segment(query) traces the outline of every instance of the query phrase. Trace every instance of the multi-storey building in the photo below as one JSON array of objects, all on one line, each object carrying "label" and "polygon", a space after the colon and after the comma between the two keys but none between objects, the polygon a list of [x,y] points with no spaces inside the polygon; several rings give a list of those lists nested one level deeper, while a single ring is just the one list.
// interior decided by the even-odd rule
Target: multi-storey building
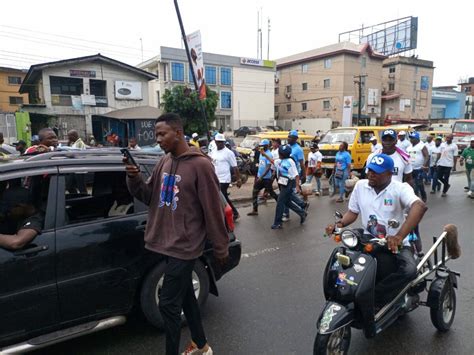
[{"label": "multi-storey building", "polygon": [[[205,67],[205,81],[209,88],[217,92],[219,99],[214,126],[228,131],[243,126],[262,126],[274,124],[273,110],[274,104],[274,75],[275,71],[274,62],[209,53],[203,53],[203,59]],[[192,88],[193,84],[192,74],[189,67],[185,50],[176,48],[160,47],[160,54],[138,65],[138,67],[157,76],[154,80],[150,81],[150,104],[155,107],[160,107],[163,93],[167,90],[176,85],[186,85]]]},{"label": "multi-storey building", "polygon": [[473,107],[474,101],[473,96],[474,98],[474,77],[470,77],[466,82],[463,82],[459,84],[461,87],[461,91],[465,93],[466,95],[466,101],[464,117],[466,119],[474,119],[474,111]]},{"label": "multi-storey building", "polygon": [[28,104],[28,95],[23,94],[23,95],[19,93],[20,84],[21,85],[26,74],[26,70],[4,67],[0,67],[0,112],[13,112],[17,111],[21,104]]}]

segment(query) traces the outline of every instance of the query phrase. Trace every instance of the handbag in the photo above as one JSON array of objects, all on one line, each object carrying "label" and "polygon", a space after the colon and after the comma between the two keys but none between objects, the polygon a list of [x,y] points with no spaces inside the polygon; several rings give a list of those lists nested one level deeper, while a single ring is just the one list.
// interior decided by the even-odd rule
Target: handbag
[{"label": "handbag", "polygon": [[336,167],[334,175],[336,179],[342,179],[344,175],[344,170],[337,168]]}]

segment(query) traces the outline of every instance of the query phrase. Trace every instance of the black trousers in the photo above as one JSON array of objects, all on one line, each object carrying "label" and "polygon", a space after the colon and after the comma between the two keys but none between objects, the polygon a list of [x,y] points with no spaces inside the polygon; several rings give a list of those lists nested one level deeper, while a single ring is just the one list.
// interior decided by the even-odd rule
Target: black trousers
[{"label": "black trousers", "polygon": [[207,342],[202,324],[199,306],[195,296],[192,280],[192,273],[196,260],[183,260],[171,257],[164,256],[166,263],[165,273],[163,285],[159,297],[159,309],[164,321],[166,337],[166,355],[179,355],[179,349],[181,330],[181,311],[183,311],[185,316],[191,333],[191,337],[194,342],[200,348],[204,347]]},{"label": "black trousers", "polygon": [[[416,262],[413,256],[413,251],[408,247],[403,247],[398,254],[393,254],[393,256],[396,260],[396,272],[391,273],[376,284],[375,291],[375,299],[377,303],[382,304],[388,303],[390,301],[412,280],[416,277],[417,273],[416,268]],[[381,255],[380,259],[376,254],[377,261],[387,260],[385,255]],[[378,264],[378,268],[384,266]],[[385,250],[383,253],[387,253]]]},{"label": "black trousers", "polygon": [[273,181],[270,177],[269,179],[256,179],[254,184],[252,193],[253,203],[253,210],[256,211],[258,210],[258,196],[259,192],[263,189],[270,194],[271,197],[277,201],[278,201],[278,196],[273,189],[272,182]]},{"label": "black trousers", "polygon": [[229,204],[233,211],[233,215],[235,216],[239,214],[237,210],[229,198],[228,192],[228,188],[230,184],[231,183],[220,183],[220,187],[221,191],[225,198],[228,204]]},{"label": "black trousers", "polygon": [[442,182],[443,184],[443,193],[446,193],[448,189],[450,173],[452,168],[451,167],[439,166],[438,167],[437,174],[438,180]]}]

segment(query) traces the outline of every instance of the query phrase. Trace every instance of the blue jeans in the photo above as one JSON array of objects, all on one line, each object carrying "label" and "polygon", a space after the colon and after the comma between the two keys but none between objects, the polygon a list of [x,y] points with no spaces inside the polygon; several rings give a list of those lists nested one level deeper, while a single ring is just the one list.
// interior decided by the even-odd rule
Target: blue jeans
[{"label": "blue jeans", "polygon": [[430,174],[432,181],[432,191],[436,191],[437,187],[439,189],[441,188],[441,184],[438,180],[438,178],[437,167],[433,166],[431,167],[430,168]]},{"label": "blue jeans", "polygon": [[[286,186],[280,185],[280,193],[278,197],[277,205],[276,210],[274,222],[275,225],[281,224],[283,215],[286,209],[291,209],[301,217],[305,215],[304,207],[303,208],[294,202],[293,197],[294,196],[297,198],[294,193],[295,185],[296,185],[295,180],[289,180],[288,185]],[[297,199],[302,202],[299,198]],[[302,205],[304,206],[304,201]]]},{"label": "blue jeans", "polygon": [[307,178],[306,183],[311,183],[313,178],[314,177],[316,181],[317,187],[317,191],[321,191],[321,181],[320,181],[321,179],[317,177],[315,177],[312,175],[308,175]]},{"label": "blue jeans", "polygon": [[414,169],[412,173],[414,181],[414,191],[416,195],[420,197],[424,201],[426,201],[427,196],[426,195],[424,184],[424,173],[423,169]]},{"label": "blue jeans", "polygon": [[344,197],[345,189],[345,181],[348,179],[349,173],[346,169],[343,174],[342,178],[336,178],[334,179],[335,185],[339,190],[339,198],[343,198]]},{"label": "blue jeans", "polygon": [[[304,210],[305,206],[305,200],[304,202],[301,198],[300,199],[296,193],[296,180],[292,189],[292,193],[290,198],[292,203]],[[289,216],[289,208],[287,207],[285,207],[283,215]],[[280,191],[281,189],[281,184],[280,186]]]}]

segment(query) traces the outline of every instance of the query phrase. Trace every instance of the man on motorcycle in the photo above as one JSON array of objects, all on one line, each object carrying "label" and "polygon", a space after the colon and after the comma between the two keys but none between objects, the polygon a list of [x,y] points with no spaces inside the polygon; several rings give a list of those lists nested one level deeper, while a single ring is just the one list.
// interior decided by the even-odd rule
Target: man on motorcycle
[{"label": "man on motorcycle", "polygon": [[[392,178],[394,167],[394,160],[386,154],[375,154],[367,166],[367,179],[358,181],[351,196],[348,208],[341,221],[337,223],[337,227],[344,228],[355,222],[360,214],[364,233],[371,234],[375,237],[386,236],[388,249],[392,252],[392,256],[396,259],[397,271],[388,275],[377,283],[375,290],[375,298],[378,305],[386,304],[409,282],[416,277],[416,265],[412,249],[406,238],[413,229],[418,225],[427,209],[426,205],[416,196],[411,186],[406,183],[402,183]],[[389,219],[395,219],[400,222],[400,226],[390,230],[393,235],[387,235]],[[331,224],[326,227],[327,234],[333,234],[336,225]],[[405,219],[404,210],[410,209]],[[399,248],[403,241],[403,248]]]}]

